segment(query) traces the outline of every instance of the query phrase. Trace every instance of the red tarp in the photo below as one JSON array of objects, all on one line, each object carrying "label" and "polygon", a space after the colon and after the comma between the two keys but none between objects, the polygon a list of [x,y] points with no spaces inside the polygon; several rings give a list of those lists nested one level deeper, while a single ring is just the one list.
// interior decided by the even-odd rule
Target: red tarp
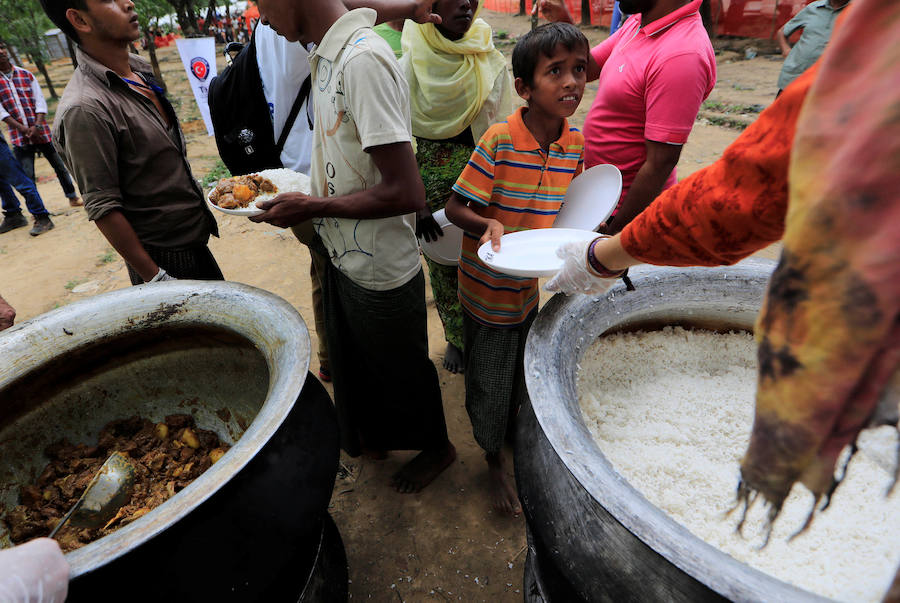
[{"label": "red tarp", "polygon": [[[774,38],[775,32],[812,0],[711,0],[711,16],[715,34],[767,39]],[[611,19],[614,0],[588,0],[590,4],[592,25],[609,26]],[[520,7],[519,0],[483,0],[486,9],[508,13],[518,13]],[[576,22],[581,22],[581,0],[565,0],[569,10]],[[533,0],[525,0],[525,9],[530,12]]]}]

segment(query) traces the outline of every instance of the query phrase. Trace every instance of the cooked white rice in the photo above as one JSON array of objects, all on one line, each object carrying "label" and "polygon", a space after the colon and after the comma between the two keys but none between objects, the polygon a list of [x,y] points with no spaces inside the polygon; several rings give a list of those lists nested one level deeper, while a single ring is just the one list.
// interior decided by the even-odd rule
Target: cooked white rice
[{"label": "cooked white rice", "polygon": [[310,190],[310,179],[307,175],[285,168],[270,169],[257,172],[260,176],[269,180],[276,186],[277,192],[273,194],[266,194],[260,195],[255,199],[253,204],[273,198],[279,194],[287,192],[297,192],[309,194]]},{"label": "cooked white rice", "polygon": [[740,460],[748,444],[753,418],[756,383],[756,354],[752,336],[745,333],[721,334],[667,327],[664,331],[613,335],[599,340],[583,357],[578,372],[578,394],[585,421],[602,451],[621,475],[650,501],[701,538],[735,558],[784,581],[824,596],[846,601],[880,601],[900,563],[900,495],[884,496],[891,479],[887,468],[872,460],[892,458],[892,446],[896,446],[896,430],[888,427],[863,432],[860,441],[861,452],[855,456],[828,509],[819,514],[808,531],[790,542],[786,541],[804,523],[813,497],[803,486],[795,486],[775,526],[768,546],[760,551],[765,516],[761,504],[752,508],[742,537],[734,532],[738,513],[726,519],[723,514],[734,505]]}]

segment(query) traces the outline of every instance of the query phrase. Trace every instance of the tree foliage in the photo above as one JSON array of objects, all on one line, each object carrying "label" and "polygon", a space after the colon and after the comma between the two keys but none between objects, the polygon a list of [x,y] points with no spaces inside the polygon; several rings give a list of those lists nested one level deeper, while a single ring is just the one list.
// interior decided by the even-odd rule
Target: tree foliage
[{"label": "tree foliage", "polygon": [[155,28],[159,19],[173,12],[173,6],[166,0],[134,0],[135,7],[142,30],[145,31],[151,27]]},{"label": "tree foliage", "polygon": [[137,13],[140,26],[150,58],[155,78],[164,89],[168,88],[163,77],[155,51],[154,32],[157,28],[159,19],[171,13],[171,5],[165,0],[135,0],[135,9]]},{"label": "tree foliage", "polygon": [[17,55],[26,55],[32,60],[44,78],[52,98],[58,98],[44,62],[48,56],[43,38],[46,31],[55,27],[46,16],[37,0],[0,0],[0,38],[15,48]]},{"label": "tree foliage", "polygon": [[39,58],[46,59],[46,49],[42,42],[44,32],[55,27],[46,16],[37,0],[0,0],[0,36],[5,41],[14,45],[19,53]]},{"label": "tree foliage", "polygon": [[165,0],[174,11],[178,22],[182,30],[183,35],[188,36],[196,34],[199,30],[197,19],[197,14],[200,8],[205,3],[197,0]]}]

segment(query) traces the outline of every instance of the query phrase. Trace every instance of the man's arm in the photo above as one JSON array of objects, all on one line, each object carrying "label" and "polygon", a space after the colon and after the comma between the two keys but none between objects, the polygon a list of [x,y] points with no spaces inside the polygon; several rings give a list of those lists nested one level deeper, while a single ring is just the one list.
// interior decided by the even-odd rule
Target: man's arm
[{"label": "man's arm", "polygon": [[267,222],[280,227],[287,227],[315,217],[337,217],[361,219],[371,219],[402,215],[420,210],[425,205],[425,191],[412,147],[409,129],[408,96],[408,85],[397,68],[385,63],[375,51],[359,53],[343,65],[343,98],[346,105],[346,113],[358,117],[354,122],[359,143],[371,159],[381,176],[380,183],[340,196],[316,197],[293,193],[280,195],[271,201],[257,204],[258,208],[268,210],[252,220]]},{"label": "man's arm", "polygon": [[18,131],[23,134],[27,131],[27,127],[14,118],[1,104],[0,106],[0,120],[6,123],[10,129]]},{"label": "man's arm", "polygon": [[373,187],[345,195],[333,197],[313,197],[300,193],[284,193],[271,200],[258,203],[257,207],[267,211],[263,214],[249,218],[255,222],[266,222],[283,228],[298,224],[309,219],[322,216],[364,219],[383,218],[415,212],[424,207],[425,193],[411,144],[406,141],[372,147],[367,150],[382,176],[381,182]]},{"label": "man's arm", "polygon": [[0,331],[13,326],[16,313],[13,307],[0,295]]},{"label": "man's arm", "polygon": [[682,149],[682,145],[662,143],[646,140],[647,157],[626,194],[616,215],[612,227],[600,230],[609,235],[620,231],[648,206],[661,192],[665,183],[672,171],[676,166]]},{"label": "man's arm", "polygon": [[410,19],[418,23],[434,23],[439,24],[441,20],[440,16],[432,12],[433,0],[344,0],[344,5],[351,10],[364,7],[376,10],[377,16],[377,23],[403,19]]},{"label": "man's arm", "polygon": [[114,126],[102,115],[83,107],[74,107],[58,116],[55,131],[55,144],[83,195],[85,210],[104,236],[130,266],[136,270],[143,280],[148,281],[158,274],[159,268],[146,252],[131,225],[122,212],[123,202],[119,184],[118,147]]},{"label": "man's arm", "polygon": [[792,47],[782,30],[778,30],[777,35],[777,41],[781,49],[782,55],[783,57],[787,57],[791,51]]},{"label": "man's arm", "polygon": [[123,258],[141,277],[145,282],[149,282],[159,271],[159,267],[146,251],[137,236],[131,225],[120,211],[114,210],[95,220],[96,225],[106,239]]},{"label": "man's arm", "polygon": [[802,31],[805,27],[806,7],[796,15],[785,24],[782,28],[778,30],[776,38],[781,49],[783,57],[787,57],[791,50],[792,46],[787,39],[794,34],[798,30]]},{"label": "man's arm", "polygon": [[45,119],[48,109],[47,103],[37,79],[31,73],[31,83],[33,98],[34,96],[36,118],[34,124],[27,129],[26,136],[30,142],[37,132],[38,128],[45,124]]},{"label": "man's arm", "polygon": [[7,113],[5,117],[1,119],[11,128],[18,131],[24,135],[28,132],[29,128],[15,119],[11,115]]},{"label": "man's arm", "polygon": [[700,107],[715,82],[714,67],[701,48],[694,52],[684,52],[654,64],[647,77],[644,94],[645,108],[645,119],[644,130],[646,158],[621,204],[609,234],[619,231],[649,205],[660,192],[677,164],[683,144],[687,141]]},{"label": "man's arm", "polygon": [[45,116],[48,110],[47,103],[37,79],[32,74],[31,81],[32,92],[35,100],[35,113],[40,114]]}]

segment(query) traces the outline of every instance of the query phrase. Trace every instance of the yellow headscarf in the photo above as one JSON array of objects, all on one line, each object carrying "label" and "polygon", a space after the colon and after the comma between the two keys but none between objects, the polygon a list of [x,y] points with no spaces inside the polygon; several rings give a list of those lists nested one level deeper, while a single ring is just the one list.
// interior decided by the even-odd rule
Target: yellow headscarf
[{"label": "yellow headscarf", "polygon": [[[433,24],[418,24],[408,19],[403,30],[401,42],[403,51],[401,65],[410,88],[413,135],[429,139],[440,140],[454,137],[473,124],[487,101],[491,97],[490,117],[483,130],[495,119],[505,118],[513,109],[505,57],[493,46],[491,26],[482,19],[477,18],[479,6],[471,27],[460,40],[454,41],[445,38]],[[500,84],[502,89],[491,95],[500,74],[505,75]],[[483,131],[475,133],[476,139],[482,135]]]}]

